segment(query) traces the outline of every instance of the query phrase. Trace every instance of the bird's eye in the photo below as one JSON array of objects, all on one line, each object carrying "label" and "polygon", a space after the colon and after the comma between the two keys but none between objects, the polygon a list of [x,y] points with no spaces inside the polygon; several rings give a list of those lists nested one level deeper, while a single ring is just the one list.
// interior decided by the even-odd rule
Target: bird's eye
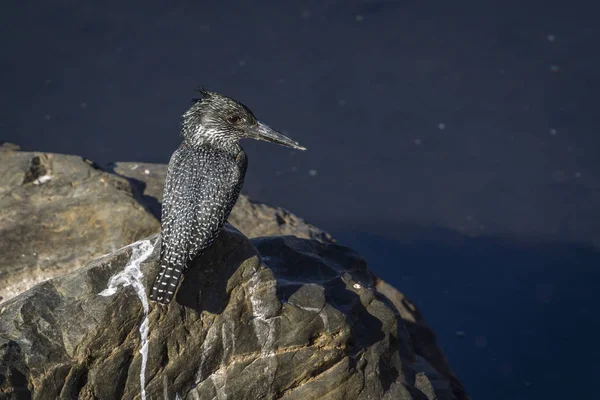
[{"label": "bird's eye", "polygon": [[229,123],[234,124],[236,124],[240,122],[241,121],[241,117],[237,115],[229,115],[227,119]]}]

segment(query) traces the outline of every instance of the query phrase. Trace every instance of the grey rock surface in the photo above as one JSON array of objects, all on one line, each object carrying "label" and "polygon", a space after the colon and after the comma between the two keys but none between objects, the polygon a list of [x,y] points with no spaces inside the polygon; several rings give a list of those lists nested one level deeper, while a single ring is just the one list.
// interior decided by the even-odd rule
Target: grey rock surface
[{"label": "grey rock surface", "polygon": [[0,141],[0,151],[16,151],[20,150],[20,146],[19,145],[8,142],[6,142]]},{"label": "grey rock surface", "polygon": [[[196,260],[187,272],[174,301],[167,306],[149,304],[147,326],[145,322],[144,304],[148,287],[157,270],[157,248],[151,250],[154,237],[93,261],[83,268],[66,275],[42,283],[0,306],[0,398],[19,399],[133,399],[142,397],[141,380],[148,399],[289,399],[465,399],[457,390],[436,391],[436,387],[452,388],[456,383],[443,371],[421,367],[410,332],[398,309],[377,290],[377,281],[357,254],[342,246],[287,236],[251,240],[228,226],[209,250]],[[106,297],[98,295],[111,284],[121,285],[108,292]],[[142,339],[146,331],[148,336],[147,347]]]},{"label": "grey rock surface", "polygon": [[9,298],[46,279],[81,267],[94,257],[116,250],[126,244],[156,232],[160,229],[158,221],[136,198],[135,188],[125,179],[98,169],[92,163],[75,156],[15,151],[16,147],[3,145],[0,154],[0,255],[0,300]]}]

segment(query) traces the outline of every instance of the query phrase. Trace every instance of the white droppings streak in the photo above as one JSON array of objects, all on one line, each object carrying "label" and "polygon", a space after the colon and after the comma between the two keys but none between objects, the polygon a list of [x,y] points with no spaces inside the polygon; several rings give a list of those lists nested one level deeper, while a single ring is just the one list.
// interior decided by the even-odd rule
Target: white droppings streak
[{"label": "white droppings streak", "polygon": [[217,400],[227,400],[228,397],[225,389],[227,382],[227,377],[226,368],[221,367],[210,376],[211,381],[212,381],[217,393]]},{"label": "white droppings streak", "polygon": [[126,247],[134,247],[130,258],[123,271],[112,276],[109,280],[107,289],[98,294],[105,297],[114,295],[119,287],[132,286],[141,302],[143,307],[144,317],[139,329],[141,340],[141,347],[139,352],[142,356],[142,361],[140,371],[140,377],[141,399],[146,400],[145,385],[145,373],[148,354],[148,341],[149,325],[148,314],[149,306],[145,288],[142,281],[143,276],[140,266],[151,254],[156,243],[152,244],[149,240],[142,240],[134,243]]},{"label": "white droppings streak", "polygon": [[51,176],[46,174],[46,175],[41,176],[34,181],[33,183],[37,185],[40,185],[45,183],[51,180],[52,178]]},{"label": "white droppings streak", "polygon": [[[271,388],[275,378],[275,371],[277,371],[277,358],[274,354],[276,337],[276,318],[272,315],[273,313],[269,308],[268,296],[275,296],[275,291],[274,287],[264,288],[259,292],[259,285],[260,283],[259,274],[257,271],[249,280],[247,287],[252,307],[252,313],[253,317],[252,322],[257,339],[261,346],[261,352],[262,358],[266,359],[266,364],[264,374],[269,388]],[[271,389],[268,389],[270,395],[272,395]]]},{"label": "white droppings streak", "polygon": [[164,400],[169,400],[168,393],[168,382],[167,375],[165,374],[163,374],[163,396]]},{"label": "white droppings streak", "polygon": [[304,310],[317,313],[323,322],[324,326],[326,330],[329,330],[328,318],[324,311],[324,308],[320,308],[303,306],[295,305],[298,307]]},{"label": "white droppings streak", "polygon": [[252,311],[253,317],[252,321],[256,335],[262,346],[262,353],[266,354],[271,350],[275,339],[273,335],[273,321],[269,319],[269,314],[265,300],[261,298],[261,296],[257,294],[257,287],[259,283],[259,279],[257,273],[250,278],[248,288],[249,295],[252,306]]},{"label": "white droppings streak", "polygon": [[298,307],[304,310],[312,312],[317,312],[317,313],[321,311],[323,309],[314,307],[301,306],[295,305]]},{"label": "white droppings streak", "polygon": [[202,344],[202,346],[199,352],[200,354],[200,361],[199,368],[196,374],[196,383],[201,382],[206,379],[207,379],[209,375],[205,375],[206,365],[208,359],[209,361],[209,355],[212,355],[210,343],[214,343],[217,337],[217,329],[213,324],[209,329],[207,334]]},{"label": "white droppings streak", "polygon": [[324,328],[328,331],[330,330],[328,322],[328,317],[324,310],[319,311],[319,315],[324,325]]}]

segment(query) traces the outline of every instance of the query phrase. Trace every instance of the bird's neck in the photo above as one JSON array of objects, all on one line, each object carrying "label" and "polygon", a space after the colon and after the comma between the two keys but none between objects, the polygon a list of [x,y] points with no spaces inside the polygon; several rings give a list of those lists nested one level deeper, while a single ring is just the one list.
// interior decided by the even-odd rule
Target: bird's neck
[{"label": "bird's neck", "polygon": [[238,141],[226,141],[204,140],[196,140],[192,142],[184,139],[184,143],[192,149],[213,152],[227,153],[235,159],[243,150]]},{"label": "bird's neck", "polygon": [[202,148],[207,149],[214,149],[229,153],[235,157],[242,149],[237,138],[233,138],[227,133],[217,131],[208,129],[204,129],[191,135],[184,131],[183,134],[185,143],[192,148],[198,149]]}]

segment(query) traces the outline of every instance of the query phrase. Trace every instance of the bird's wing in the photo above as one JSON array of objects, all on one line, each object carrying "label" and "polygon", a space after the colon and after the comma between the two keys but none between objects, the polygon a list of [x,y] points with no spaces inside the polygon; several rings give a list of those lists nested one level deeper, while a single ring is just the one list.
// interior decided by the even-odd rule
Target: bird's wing
[{"label": "bird's wing", "polygon": [[199,177],[200,186],[194,192],[194,214],[195,222],[190,233],[189,259],[193,259],[210,245],[218,235],[239,195],[244,177],[234,159],[225,155],[219,157],[212,157],[207,161]]},{"label": "bird's wing", "polygon": [[161,223],[161,242],[160,267],[149,294],[151,300],[165,304],[169,303],[174,295],[187,259],[185,251],[186,234],[185,225],[179,220],[184,219],[190,206],[189,201],[183,193],[188,183],[194,179],[194,170],[186,167],[193,159],[193,155],[184,143],[173,154],[169,163],[163,193]]},{"label": "bird's wing", "polygon": [[185,269],[189,260],[196,257],[214,241],[225,222],[233,205],[237,199],[243,180],[243,175],[235,161],[226,155],[205,154],[182,146],[175,152],[170,162],[165,185],[161,223],[161,268],[153,286],[150,296],[152,300],[167,303],[171,300],[182,273]]},{"label": "bird's wing", "polygon": [[186,192],[191,189],[191,185],[197,178],[197,173],[195,168],[189,168],[190,164],[196,162],[193,152],[183,143],[173,154],[169,163],[163,193],[161,223],[161,261],[169,261],[174,263],[180,261],[185,261],[185,257],[181,258],[181,254],[186,248],[181,246],[186,243],[187,230],[185,222],[190,220],[189,213],[192,206],[192,199]]}]

